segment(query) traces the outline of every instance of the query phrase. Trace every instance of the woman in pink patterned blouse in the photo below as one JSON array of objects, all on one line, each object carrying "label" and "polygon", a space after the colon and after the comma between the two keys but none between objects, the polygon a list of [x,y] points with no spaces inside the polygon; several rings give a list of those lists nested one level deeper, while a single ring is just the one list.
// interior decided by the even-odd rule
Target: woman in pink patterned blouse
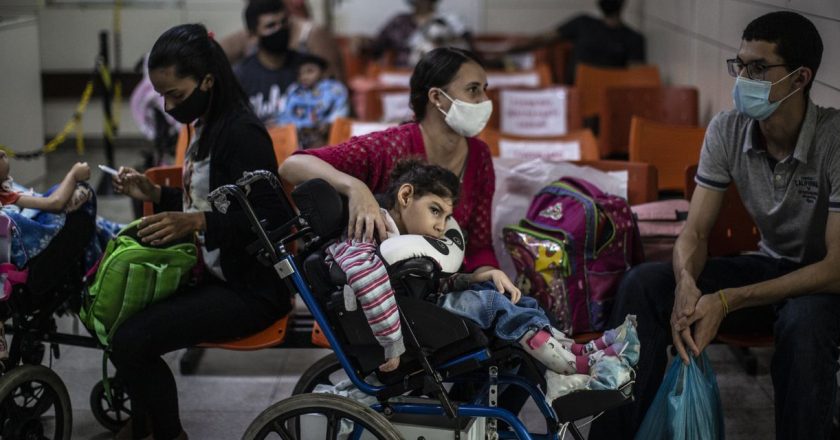
[{"label": "woman in pink patterned blouse", "polygon": [[473,137],[483,129],[492,111],[492,103],[486,95],[486,72],[477,57],[469,51],[451,48],[440,48],[427,53],[417,64],[410,80],[410,104],[415,116],[415,121],[379,132],[353,138],[340,145],[297,152],[280,167],[280,175],[295,185],[311,178],[323,178],[349,198],[349,217],[348,235],[358,239],[371,240],[375,233],[379,239],[385,239],[385,223],[373,193],[381,193],[387,188],[390,171],[397,160],[411,156],[419,156],[458,175],[461,181],[461,196],[453,214],[467,237],[465,272],[482,272],[499,266],[492,246],[491,223],[491,206],[495,185],[495,178],[489,149],[485,143]]}]

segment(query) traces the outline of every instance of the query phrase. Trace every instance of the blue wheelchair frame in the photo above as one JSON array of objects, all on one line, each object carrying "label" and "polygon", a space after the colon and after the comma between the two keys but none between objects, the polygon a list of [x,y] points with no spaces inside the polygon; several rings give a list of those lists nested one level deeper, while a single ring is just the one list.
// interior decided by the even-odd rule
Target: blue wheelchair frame
[{"label": "blue wheelchair frame", "polygon": [[[279,180],[272,174],[266,171],[245,172],[235,185],[226,185],[218,188],[211,193],[209,199],[220,212],[226,212],[230,204],[228,196],[235,198],[244,211],[263,246],[263,258],[271,261],[279,277],[284,281],[291,292],[298,292],[323,332],[348,378],[362,392],[374,396],[387,387],[372,385],[364,381],[356,372],[321,307],[303,277],[293,255],[286,251],[284,244],[311,233],[313,228],[300,215],[279,229],[283,230],[290,226],[296,226],[299,230],[273,243],[255,213],[242,189],[259,180],[266,180],[281,194],[286,197]],[[509,385],[524,388],[535,402],[546,421],[547,430],[563,426],[554,410],[545,400],[544,394],[534,385],[515,375],[509,374],[488,375],[466,374],[441,381],[450,383],[463,382],[484,383],[483,389],[477,393],[473,401],[453,406],[444,404],[448,398],[443,397],[441,403],[430,404],[390,402],[373,404],[371,408],[381,413],[387,409],[389,413],[421,415],[446,415],[450,417],[480,417],[505,421],[513,431],[499,431],[498,435],[500,439],[515,438],[523,440],[533,439],[559,440],[558,432],[542,434],[530,433],[516,415],[505,409],[483,403],[492,387]],[[482,362],[491,358],[487,348],[454,358],[439,367],[444,368],[475,361]],[[573,422],[567,422],[571,434],[578,438],[582,437]],[[420,363],[425,362],[426,371],[434,370],[423,355]],[[414,337],[410,326],[406,326],[411,341]]]}]

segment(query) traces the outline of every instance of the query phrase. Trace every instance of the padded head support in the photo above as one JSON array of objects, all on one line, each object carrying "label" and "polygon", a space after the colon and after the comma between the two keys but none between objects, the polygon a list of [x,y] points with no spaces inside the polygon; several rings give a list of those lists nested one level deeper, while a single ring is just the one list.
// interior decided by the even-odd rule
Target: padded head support
[{"label": "padded head support", "polygon": [[465,252],[465,241],[459,226],[453,217],[447,221],[444,237],[439,239],[421,235],[402,235],[388,239],[382,242],[379,248],[380,254],[387,265],[391,266],[401,261],[418,257],[427,257],[433,259],[444,273],[451,274],[457,273],[463,261]]},{"label": "padded head support", "polygon": [[339,235],[347,223],[348,215],[346,205],[339,194],[329,183],[322,179],[311,179],[299,185],[293,190],[291,195],[301,214],[318,236],[324,239]]}]

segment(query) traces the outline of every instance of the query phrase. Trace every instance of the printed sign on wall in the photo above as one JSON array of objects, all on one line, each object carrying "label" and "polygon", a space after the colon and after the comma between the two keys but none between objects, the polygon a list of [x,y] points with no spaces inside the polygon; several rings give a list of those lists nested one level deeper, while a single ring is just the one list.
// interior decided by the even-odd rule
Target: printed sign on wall
[{"label": "printed sign on wall", "polygon": [[501,131],[512,135],[533,137],[560,136],[567,133],[567,94],[565,88],[549,88],[534,90],[501,90],[500,97],[501,115],[500,119]]}]

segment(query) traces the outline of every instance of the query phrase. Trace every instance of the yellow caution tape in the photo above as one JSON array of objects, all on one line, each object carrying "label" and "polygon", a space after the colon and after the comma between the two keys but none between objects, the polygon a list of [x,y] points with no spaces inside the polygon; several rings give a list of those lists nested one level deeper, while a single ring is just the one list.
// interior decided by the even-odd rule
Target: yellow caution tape
[{"label": "yellow caution tape", "polygon": [[[0,143],[0,149],[6,152],[9,157],[15,157],[23,159],[31,159],[54,151],[65,142],[69,134],[75,131],[75,147],[78,155],[84,154],[84,146],[83,115],[86,110],[94,89],[94,80],[89,80],[86,84],[80,100],[74,113],[58,134],[57,134],[39,150],[27,152],[18,152],[7,146]],[[112,82],[111,71],[102,63],[97,63],[97,70],[104,87],[113,90],[111,110],[111,115],[104,115],[103,125],[105,136],[112,141],[119,127],[122,101],[122,83],[118,80]]]}]

